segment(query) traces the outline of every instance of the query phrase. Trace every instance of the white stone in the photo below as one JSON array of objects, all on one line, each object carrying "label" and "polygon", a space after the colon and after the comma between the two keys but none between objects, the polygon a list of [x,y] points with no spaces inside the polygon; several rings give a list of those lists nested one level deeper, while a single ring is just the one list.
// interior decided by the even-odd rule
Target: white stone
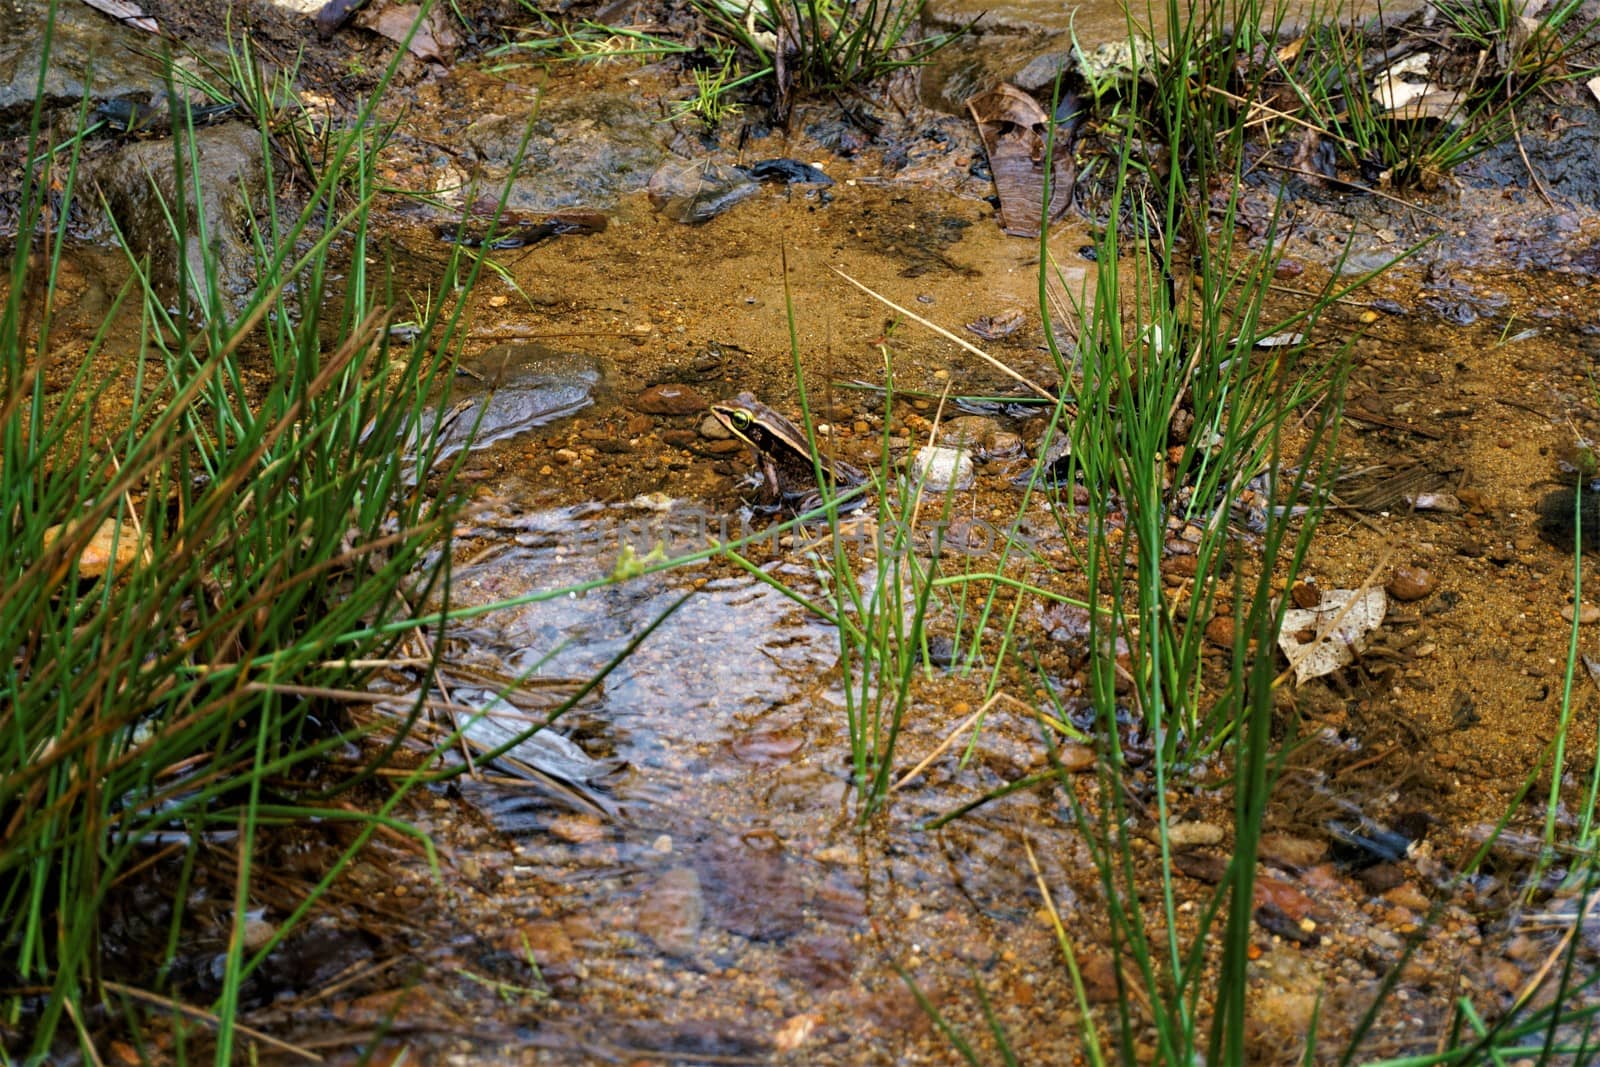
[{"label": "white stone", "polygon": [[973,483],[974,464],[965,450],[936,446],[925,446],[918,451],[914,460],[914,472],[920,487],[937,492],[969,489]]}]

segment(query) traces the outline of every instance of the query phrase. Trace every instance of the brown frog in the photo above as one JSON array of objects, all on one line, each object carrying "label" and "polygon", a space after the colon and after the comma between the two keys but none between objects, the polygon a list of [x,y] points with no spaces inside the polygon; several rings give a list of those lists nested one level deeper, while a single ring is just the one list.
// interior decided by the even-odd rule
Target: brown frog
[{"label": "brown frog", "polygon": [[[711,412],[726,429],[754,452],[763,474],[762,494],[767,501],[789,506],[800,513],[821,507],[823,495],[817,479],[819,469],[825,483],[833,493],[863,485],[867,480],[866,473],[848,463],[812,452],[804,432],[791,421],[760,402],[751,393],[742,393],[732,400],[711,405]],[[839,510],[852,510],[865,502],[864,494],[856,493],[839,502]]]}]

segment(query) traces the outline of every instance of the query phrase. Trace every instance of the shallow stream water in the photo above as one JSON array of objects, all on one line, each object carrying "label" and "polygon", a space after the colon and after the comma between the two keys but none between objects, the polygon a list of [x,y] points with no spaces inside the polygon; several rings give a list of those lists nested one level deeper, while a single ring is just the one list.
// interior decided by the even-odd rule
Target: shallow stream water
[{"label": "shallow stream water", "polygon": [[[750,562],[793,597],[716,555],[670,571],[542,600],[665,550],[691,552],[774,521],[746,505],[751,457],[706,425],[706,405],[748,391],[795,417],[798,367],[827,448],[861,466],[879,466],[886,437],[898,462],[933,430],[939,393],[1017,393],[1016,382],[851,283],[975,341],[967,323],[1022,320],[1021,329],[983,346],[1025,378],[1056,382],[1038,311],[1038,244],[1001,233],[969,116],[913,110],[893,146],[871,145],[829,106],[801,107],[789,135],[754,125],[734,146],[665,119],[683,84],[660,69],[615,64],[541,72],[464,65],[417,79],[385,181],[453,198],[445,211],[405,206],[384,219],[392,259],[420,292],[450,249],[438,234],[504,167],[530,116],[539,124],[510,196],[513,210],[600,209],[607,228],[501,252],[470,301],[461,421],[489,427],[465,462],[472,499],[452,547],[451,608],[515,601],[452,632],[445,659],[495,675],[585,679],[682,599],[668,620],[555,726],[595,768],[577,793],[487,775],[414,798],[408,812],[441,851],[442,876],[404,855],[327,914],[348,929],[377,913],[405,928],[403,961],[346,992],[329,977],[320,1017],[267,1005],[253,1021],[293,1037],[401,1023],[375,1042],[381,1056],[511,1063],[957,1063],[921,997],[994,1061],[981,994],[1024,1063],[1061,1063],[1082,1056],[1078,1006],[1039,887],[1046,886],[1075,943],[1089,1001],[1101,1019],[1141,981],[1117,973],[1100,918],[1104,893],[1063,785],[1042,785],[985,805],[939,831],[925,823],[1046,766],[1031,677],[982,657],[914,678],[889,807],[862,823],[851,773],[847,710],[864,692],[831,627],[799,603],[888,565],[874,532],[855,528],[851,575],[833,573],[831,544],[804,529],[749,548]],[[1558,459],[1576,438],[1600,439],[1594,364],[1600,353],[1600,221],[1580,175],[1548,206],[1519,182],[1510,149],[1473,163],[1453,186],[1417,208],[1330,194],[1298,203],[1276,300],[1291,310],[1334,266],[1375,267],[1433,235],[1421,252],[1326,317],[1315,344],[1348,351],[1354,369],[1339,447],[1346,471],[1367,473],[1325,520],[1306,570],[1325,589],[1425,571],[1414,598],[1396,603],[1370,656],[1338,677],[1286,691],[1280,712],[1302,737],[1273,807],[1263,884],[1288,925],[1259,927],[1252,985],[1254,1062],[1293,1061],[1314,1012],[1335,1049],[1434,905],[1436,914],[1360,1058],[1432,1048],[1455,995],[1471,995],[1489,1015],[1510,1005],[1554,944],[1510,909],[1524,864],[1513,852],[1467,886],[1450,878],[1542,759],[1560,713],[1573,556],[1542,538],[1537,503],[1562,482]],[[644,187],[665,166],[695,169],[712,157],[797,158],[825,169],[832,184],[763,185],[699,226],[672,220]],[[941,554],[949,574],[997,566],[1000,535],[1023,507],[1013,479],[1026,460],[995,458],[950,503],[971,550]],[[1180,882],[1190,923],[1228,853],[1232,808],[1216,768],[1201,767],[1167,797],[1198,843]],[[1017,631],[1069,701],[1084,649],[1072,615],[1023,602]],[[1022,512],[1034,553],[1010,572],[1066,596],[1077,594],[1075,561],[1045,500]],[[1374,864],[1341,854],[1328,824],[1361,819],[1418,829],[1414,854]],[[90,329],[104,314],[110,267],[84,254],[63,271],[63,320]],[[1093,269],[1091,225],[1075,211],[1049,237],[1062,291],[1079,294]],[[1591,770],[1598,700],[1580,676],[1568,775]],[[1543,161],[1590,142],[1553,124],[1529,150]],[[1420,487],[1455,504],[1415,512],[1385,478]],[[1082,800],[1093,801],[1093,749],[1068,747]],[[938,602],[936,626],[970,625],[972,604]],[[488,703],[495,684],[458,681],[453,700]],[[1038,427],[1019,417],[995,427],[1031,443]],[[1579,629],[1580,650],[1600,658],[1600,629]],[[853,388],[891,378],[905,400]],[[341,940],[327,951],[337,963],[369,951]],[[1513,812],[1513,830],[1538,829],[1533,806]],[[926,83],[905,107],[941,97]]]}]

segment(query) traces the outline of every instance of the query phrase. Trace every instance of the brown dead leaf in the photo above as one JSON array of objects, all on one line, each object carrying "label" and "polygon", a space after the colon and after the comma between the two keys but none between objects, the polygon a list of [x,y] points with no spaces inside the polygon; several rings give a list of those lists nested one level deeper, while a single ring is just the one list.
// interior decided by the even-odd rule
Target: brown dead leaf
[{"label": "brown dead leaf", "polygon": [[[423,61],[445,63],[452,57],[460,42],[442,9],[437,7],[430,10],[427,18],[410,37],[408,51]],[[365,8],[356,17],[357,24],[373,31],[398,44],[405,42],[420,14],[421,6],[416,4],[395,4],[374,8]]]},{"label": "brown dead leaf", "polygon": [[1069,205],[1075,180],[1075,167],[1069,135],[1058,128],[1048,163],[1044,158],[1050,129],[1048,115],[1034,98],[1013,86],[1002,84],[967,101],[985,147],[1000,203],[1000,222],[1007,234],[1036,238],[1040,232],[1040,213],[1047,174],[1052,185],[1047,220],[1053,223],[1065,213]]}]

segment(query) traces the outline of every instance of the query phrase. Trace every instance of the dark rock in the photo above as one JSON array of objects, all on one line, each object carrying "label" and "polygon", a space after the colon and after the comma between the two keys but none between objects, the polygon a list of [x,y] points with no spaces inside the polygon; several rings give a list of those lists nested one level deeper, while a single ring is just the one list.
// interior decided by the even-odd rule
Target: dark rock
[{"label": "dark rock", "polygon": [[[166,295],[176,294],[182,264],[191,280],[191,294],[206,309],[215,301],[236,310],[253,287],[257,265],[249,234],[255,215],[265,203],[266,189],[260,132],[241,124],[229,123],[192,132],[198,174],[182,174],[187,212],[182,256],[166,213],[177,205],[178,168],[171,140],[131,142],[95,164],[91,173],[107,199],[124,241],[137,256],[150,258],[151,277]],[[213,274],[222,291],[215,293],[202,290]],[[180,147],[186,161],[191,155]]]},{"label": "dark rock", "polygon": [[[0,5],[0,118],[0,137],[25,134],[36,101],[41,102],[47,116],[54,112],[75,112],[87,100],[91,107],[117,98],[133,96],[149,99],[165,92],[159,61],[153,58],[152,37],[147,32],[123,25],[84,4],[58,4],[47,63],[44,53],[44,28],[53,6],[46,0],[15,0]],[[41,84],[40,67],[46,68]]]},{"label": "dark rock", "polygon": [[1075,66],[1070,51],[1050,51],[1037,56],[1013,76],[1011,80],[1018,88],[1031,93],[1041,92],[1050,93],[1059,74]]},{"label": "dark rock", "polygon": [[1290,589],[1291,598],[1297,607],[1307,610],[1316,608],[1323,596],[1316,586],[1305,582],[1296,582]]},{"label": "dark rock", "polygon": [[804,927],[804,892],[797,869],[778,837],[768,831],[750,830],[736,837],[712,839],[697,850],[694,859],[712,919],[724,929],[752,940],[783,941]]},{"label": "dark rock", "polygon": [[1234,647],[1236,631],[1234,620],[1227,616],[1218,616],[1211,619],[1207,624],[1204,632],[1208,641],[1220,648],[1230,650]]},{"label": "dark rock", "polygon": [[1356,877],[1370,893],[1381,894],[1401,884],[1405,879],[1404,872],[1394,863],[1380,863],[1357,872]]},{"label": "dark rock", "polygon": [[759,181],[781,182],[787,184],[811,184],[832,185],[833,181],[827,174],[815,167],[797,160],[785,158],[776,158],[754,162],[743,168],[751,177]]},{"label": "dark rock", "polygon": [[[641,190],[666,154],[663,126],[627,89],[605,90],[593,88],[564,99],[545,97],[531,133],[507,197],[507,208],[520,212],[545,211],[580,206],[603,210],[613,206],[624,196]],[[530,121],[522,114],[484,116],[466,129],[464,139],[481,161],[495,168],[510,168]]]},{"label": "dark rock", "polygon": [[1209,885],[1219,884],[1226,875],[1230,864],[1228,858],[1215,853],[1199,851],[1183,851],[1174,853],[1172,860],[1174,868],[1183,874]]},{"label": "dark rock", "polygon": [[1266,905],[1257,908],[1254,914],[1255,921],[1266,931],[1284,940],[1311,946],[1319,944],[1321,939],[1314,929],[1307,929],[1272,905]]}]

